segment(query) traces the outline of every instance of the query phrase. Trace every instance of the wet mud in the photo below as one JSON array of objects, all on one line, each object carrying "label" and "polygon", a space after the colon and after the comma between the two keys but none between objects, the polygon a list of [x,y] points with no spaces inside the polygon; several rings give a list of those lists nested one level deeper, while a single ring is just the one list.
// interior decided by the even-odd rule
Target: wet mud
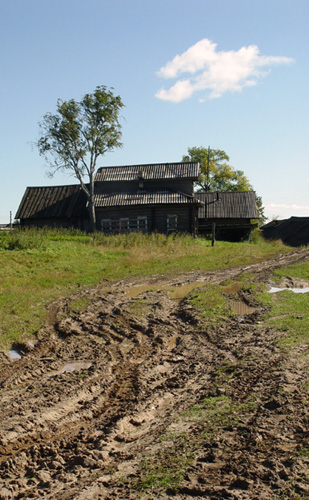
[{"label": "wet mud", "polygon": [[[256,265],[210,272],[193,272],[165,281],[159,276],[148,278],[147,283],[133,279],[117,283],[107,289],[102,286],[82,292],[87,298],[87,308],[79,313],[69,314],[70,304],[77,296],[53,304],[47,323],[38,334],[38,342],[27,346],[20,359],[13,360],[3,353],[0,358],[0,499],[98,500],[103,499],[253,499],[303,499],[307,496],[308,464],[308,408],[305,357],[306,345],[283,351],[278,344],[280,332],[264,327],[262,321],[264,310],[249,296],[240,295],[239,279],[242,273],[250,273],[254,282],[268,283],[275,268],[309,259],[309,250],[299,250]],[[206,325],[199,312],[191,306],[185,293],[175,293],[194,289],[196,284],[222,284],[231,300],[244,305],[244,309],[218,326]],[[179,482],[145,481],[145,464],[155,463],[158,456],[164,469],[173,458],[170,449],[171,441],[180,457],[186,447],[190,452],[190,460],[178,467],[182,474]],[[202,420],[196,410],[203,407],[204,401],[218,402],[218,410]],[[220,411],[224,418],[218,419]]]}]

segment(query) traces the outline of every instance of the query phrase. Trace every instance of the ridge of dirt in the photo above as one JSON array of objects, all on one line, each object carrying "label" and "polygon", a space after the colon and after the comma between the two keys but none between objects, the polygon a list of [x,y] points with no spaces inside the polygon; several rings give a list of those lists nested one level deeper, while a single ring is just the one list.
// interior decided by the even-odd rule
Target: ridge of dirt
[{"label": "ridge of dirt", "polygon": [[[142,283],[140,279],[123,280],[108,287],[99,286],[81,293],[88,300],[82,311],[72,312],[71,304],[79,295],[52,304],[46,325],[39,333],[35,348],[25,345],[22,359],[12,362],[3,355],[0,359],[0,499],[102,500],[107,499],[189,499],[193,498],[247,500],[304,499],[307,493],[308,451],[308,412],[306,396],[305,345],[288,352],[280,350],[276,342],[281,334],[262,325],[263,309],[253,302],[249,294],[240,298],[256,310],[250,314],[227,319],[218,326],[205,325],[200,315],[185,298],[179,301],[171,299],[166,285],[174,287],[198,281],[218,284],[236,279],[243,273],[250,273],[254,282],[268,282],[274,269],[309,259],[309,250],[298,250],[255,265],[208,272],[197,271],[166,279],[160,276],[146,278],[150,288],[131,299],[128,292]],[[182,476],[177,484],[171,480],[167,485],[155,479],[156,471],[165,471],[168,465]],[[184,457],[184,462],[173,462],[178,457]]]}]

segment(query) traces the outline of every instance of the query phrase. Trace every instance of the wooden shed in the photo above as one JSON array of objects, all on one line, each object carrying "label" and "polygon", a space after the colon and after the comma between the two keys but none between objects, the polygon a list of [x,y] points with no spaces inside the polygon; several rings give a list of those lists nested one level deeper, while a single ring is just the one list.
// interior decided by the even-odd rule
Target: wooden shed
[{"label": "wooden shed", "polygon": [[45,226],[54,227],[71,227],[83,230],[87,230],[88,226],[88,212],[86,206],[86,197],[79,185],[67,185],[63,186],[27,187],[16,214],[15,218],[20,220],[21,226],[34,226],[41,227]]},{"label": "wooden shed", "polygon": [[252,229],[257,226],[258,212],[256,202],[256,196],[254,191],[247,192],[227,192],[205,193],[196,193],[196,197],[204,204],[198,209],[198,234],[204,234],[211,233],[215,223],[216,239],[231,241],[239,241],[250,237]]}]

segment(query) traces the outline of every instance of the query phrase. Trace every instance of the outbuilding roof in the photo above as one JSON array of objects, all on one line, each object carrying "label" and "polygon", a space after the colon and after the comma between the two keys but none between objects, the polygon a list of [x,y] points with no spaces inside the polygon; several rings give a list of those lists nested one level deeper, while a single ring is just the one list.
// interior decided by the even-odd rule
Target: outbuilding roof
[{"label": "outbuilding roof", "polygon": [[129,181],[141,179],[148,180],[177,179],[181,179],[188,178],[193,180],[197,180],[199,171],[199,163],[191,162],[187,163],[183,162],[177,163],[164,163],[154,164],[134,165],[110,167],[103,167],[99,168],[96,174],[95,179],[96,182]]},{"label": "outbuilding roof", "polygon": [[80,185],[66,185],[64,186],[32,187],[27,187],[19,207],[15,216],[16,219],[35,218],[60,218],[81,217],[85,216],[86,208],[86,197],[84,193],[81,189]]},{"label": "outbuilding roof", "polygon": [[301,246],[309,244],[309,217],[297,217],[293,216],[288,219],[280,220],[275,220],[263,226],[262,230],[264,238],[271,240],[275,240],[280,239],[286,244],[293,246]]},{"label": "outbuilding roof", "polygon": [[207,193],[195,193],[196,198],[205,204],[199,208],[198,215],[198,219],[205,219],[206,215],[210,219],[216,218],[235,219],[243,218],[250,219],[257,219],[258,215],[255,192],[251,191],[246,192],[229,192]]},{"label": "outbuilding roof", "polygon": [[161,190],[138,190],[134,193],[120,192],[105,194],[99,194],[95,195],[95,206],[99,207],[132,206],[137,205],[149,205],[180,204],[191,204],[199,205],[202,203],[192,196],[162,188]]}]

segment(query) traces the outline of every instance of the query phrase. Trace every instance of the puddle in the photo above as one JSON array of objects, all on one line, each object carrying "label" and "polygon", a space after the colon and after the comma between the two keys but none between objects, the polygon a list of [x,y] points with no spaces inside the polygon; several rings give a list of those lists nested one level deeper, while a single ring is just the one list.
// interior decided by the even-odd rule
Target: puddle
[{"label": "puddle", "polygon": [[275,293],[287,290],[292,292],[295,293],[308,293],[309,291],[309,287],[299,288],[279,288],[271,286],[269,290],[268,289],[268,293]]},{"label": "puddle", "polygon": [[131,287],[126,293],[129,298],[135,298],[140,294],[152,291],[161,291],[165,290],[169,292],[169,295],[172,300],[182,300],[189,293],[194,289],[200,287],[205,286],[207,283],[200,281],[195,282],[187,283],[183,285],[174,286],[170,285],[156,285],[152,286],[148,284],[149,285],[142,285]]},{"label": "puddle", "polygon": [[242,286],[242,284],[238,282],[235,282],[228,285],[222,286],[222,290],[224,293],[231,294],[239,292]]},{"label": "puddle", "polygon": [[167,350],[170,351],[171,351],[176,347],[177,343],[177,338],[179,338],[179,335],[177,334],[168,339],[167,344]]},{"label": "puddle", "polygon": [[150,286],[149,284],[147,285],[140,285],[131,287],[127,292],[126,290],[126,295],[130,298],[135,298],[139,295],[146,292],[159,290],[161,289],[163,289],[158,286]]},{"label": "puddle", "polygon": [[69,363],[63,366],[60,370],[51,372],[46,375],[49,377],[51,377],[66,373],[69,373],[74,371],[77,370],[89,369],[92,365],[92,363],[90,362],[72,362],[74,363]]},{"label": "puddle", "polygon": [[246,315],[254,313],[257,309],[253,307],[251,307],[247,305],[243,302],[239,301],[231,301],[231,305],[237,315]]},{"label": "puddle", "polygon": [[205,282],[197,281],[199,282],[194,282],[174,287],[169,287],[170,297],[173,300],[181,300],[187,296],[192,290],[205,286],[206,284]]},{"label": "puddle", "polygon": [[8,351],[8,354],[11,360],[18,360],[22,358],[22,354],[16,350],[13,349]]},{"label": "puddle", "polygon": [[31,348],[34,348],[35,346],[38,342],[37,340],[28,340],[27,343]]}]

